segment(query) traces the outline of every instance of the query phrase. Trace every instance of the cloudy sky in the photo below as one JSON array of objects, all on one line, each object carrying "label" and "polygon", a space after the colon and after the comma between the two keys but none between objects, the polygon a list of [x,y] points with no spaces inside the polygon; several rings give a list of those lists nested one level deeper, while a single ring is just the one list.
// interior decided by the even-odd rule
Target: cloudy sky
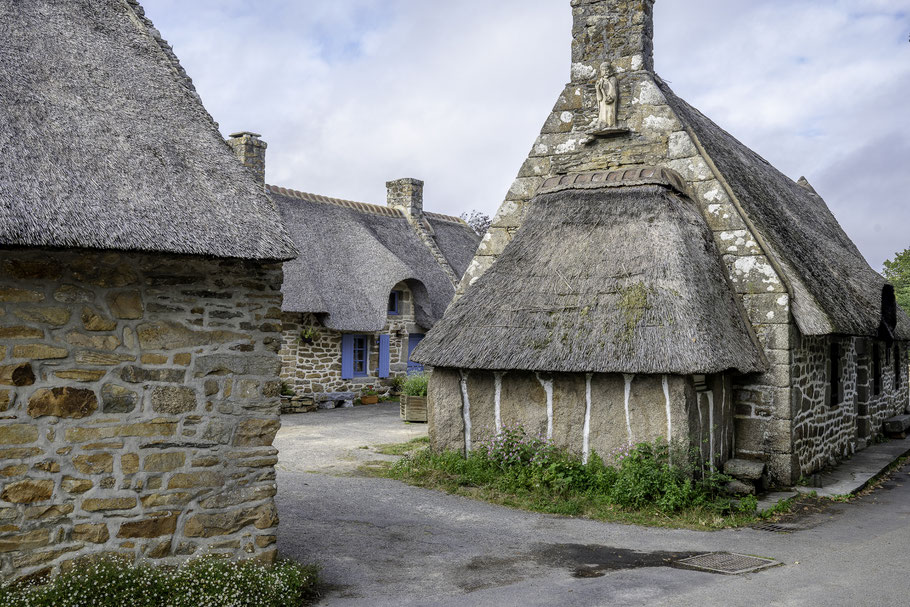
[{"label": "cloudy sky", "polygon": [[[386,180],[408,176],[425,180],[426,209],[454,214],[474,208],[494,214],[569,74],[571,15],[567,0],[143,0],[146,12],[173,46],[225,136],[240,129],[258,131],[268,143],[267,182],[331,196],[384,204]],[[806,175],[875,269],[910,241],[910,0],[658,0],[655,13],[655,64],[657,72],[683,97],[793,178]]]}]

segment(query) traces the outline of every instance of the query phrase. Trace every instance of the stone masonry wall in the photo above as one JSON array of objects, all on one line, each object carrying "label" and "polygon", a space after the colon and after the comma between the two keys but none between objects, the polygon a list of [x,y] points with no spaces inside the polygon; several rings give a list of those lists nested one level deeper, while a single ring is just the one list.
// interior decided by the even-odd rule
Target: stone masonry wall
[{"label": "stone masonry wall", "polygon": [[174,563],[191,555],[218,553],[271,561],[275,553],[277,514],[274,504],[276,451],[271,445],[278,426],[281,265],[179,256],[67,251],[0,249],[0,573],[7,578],[19,575],[43,576],[70,566],[77,557],[102,553]]},{"label": "stone masonry wall", "polygon": [[[906,347],[900,348],[902,378],[899,387],[895,387],[893,358],[885,356],[885,343],[877,342],[881,349],[881,391],[876,395],[873,385],[872,349],[876,346],[876,341],[863,338],[812,336],[797,338],[793,353],[794,446],[798,461],[800,474],[807,475],[834,464],[866,446],[869,441],[881,435],[883,419],[905,412],[908,400],[906,377]],[[840,344],[840,358],[836,363],[839,367],[840,380],[835,406],[831,400],[831,374],[830,346],[835,341]]]},{"label": "stone masonry wall", "polygon": [[[738,210],[655,83],[651,65],[651,0],[614,0],[608,3],[573,0],[573,35],[571,81],[559,97],[490,227],[458,288],[459,295],[490,267],[520,226],[527,204],[545,178],[560,174],[655,164],[673,169],[685,179],[714,236],[715,242],[728,270],[733,288],[740,294],[748,319],[772,364],[768,373],[741,377],[734,387],[738,457],[767,460],[773,479],[786,484],[794,474],[794,455],[783,445],[789,441],[792,412],[789,398],[790,300],[787,290]],[[587,141],[586,131],[597,119],[595,87],[601,63],[610,59],[617,72],[619,91],[618,123],[631,129],[630,135]],[[772,453],[764,450],[765,436],[777,436],[779,450]],[[607,14],[609,3],[617,15],[631,15],[617,21]]]},{"label": "stone masonry wall", "polygon": [[[291,387],[297,395],[302,396],[334,392],[358,392],[367,385],[372,385],[381,395],[389,392],[392,378],[407,375],[408,333],[423,333],[415,322],[412,294],[406,283],[399,283],[391,289],[401,291],[398,315],[389,315],[381,332],[365,333],[371,337],[367,377],[356,377],[350,380],[341,378],[341,340],[342,332],[326,328],[313,314],[285,313],[282,317],[282,341],[280,353],[282,362],[281,379]],[[390,338],[390,379],[381,381],[378,375],[379,334],[388,334]],[[300,338],[301,332],[309,327],[318,333],[311,343],[304,343]],[[404,334],[400,337],[396,334],[400,331]]]}]

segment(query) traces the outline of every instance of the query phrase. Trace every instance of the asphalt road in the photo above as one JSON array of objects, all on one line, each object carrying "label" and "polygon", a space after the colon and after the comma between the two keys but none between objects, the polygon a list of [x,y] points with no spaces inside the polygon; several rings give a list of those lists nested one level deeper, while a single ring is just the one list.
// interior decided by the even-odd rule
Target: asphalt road
[{"label": "asphalt road", "polygon": [[[361,446],[405,440],[424,428],[404,426],[387,404],[375,407],[288,416],[275,444],[281,449],[277,500],[281,518],[278,547],[283,554],[323,565],[323,577],[329,587],[321,606],[437,605],[442,606],[536,606],[669,605],[855,606],[910,605],[910,468],[903,469],[875,493],[848,504],[837,504],[797,522],[804,529],[787,534],[751,529],[710,532],[656,529],[529,513],[413,487],[394,481],[350,476],[356,462],[376,456]],[[783,565],[751,574],[729,576],[670,567],[669,563],[692,553],[725,551],[777,559]],[[319,466],[307,467],[309,453],[319,454]]]}]

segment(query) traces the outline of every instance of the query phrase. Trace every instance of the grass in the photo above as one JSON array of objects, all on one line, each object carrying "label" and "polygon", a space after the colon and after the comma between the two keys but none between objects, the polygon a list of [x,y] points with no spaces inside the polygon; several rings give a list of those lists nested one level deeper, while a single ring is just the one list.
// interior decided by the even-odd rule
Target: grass
[{"label": "grass", "polygon": [[180,566],[155,566],[113,558],[83,560],[81,564],[43,584],[0,586],[0,607],[80,607],[90,605],[94,607],[156,607],[164,605],[171,607],[298,607],[309,604],[318,597],[318,566],[300,564],[287,560],[279,560],[272,568],[250,562],[240,562],[214,557],[205,557],[192,560]]},{"label": "grass", "polygon": [[[402,444],[381,446],[380,453],[406,456],[397,462],[372,462],[360,470],[366,474],[400,480],[409,484],[519,509],[550,514],[584,517],[604,521],[662,527],[710,530],[747,525],[760,520],[752,502],[745,500],[746,505],[738,509],[720,489],[726,478],[715,474],[703,481],[693,481],[662,459],[669,453],[666,446],[643,444],[620,456],[620,461],[612,466],[605,465],[597,458],[587,464],[539,439],[522,455],[516,455],[529,442],[519,431],[508,444],[499,444],[500,450],[486,448],[477,449],[467,458],[457,452],[433,453],[427,447],[429,439],[422,437]],[[765,517],[788,510],[788,502],[771,509]]]},{"label": "grass", "polygon": [[429,438],[425,436],[416,438],[404,443],[393,443],[376,445],[374,448],[377,453],[386,455],[401,456],[419,451],[429,445]]}]

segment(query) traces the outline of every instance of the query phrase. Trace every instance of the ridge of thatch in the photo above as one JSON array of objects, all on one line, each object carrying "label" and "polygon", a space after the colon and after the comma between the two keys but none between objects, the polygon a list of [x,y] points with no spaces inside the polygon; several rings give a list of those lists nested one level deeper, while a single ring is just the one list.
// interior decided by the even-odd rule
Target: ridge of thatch
[{"label": "ridge of thatch", "polygon": [[[454,295],[454,286],[427,246],[399,210],[383,206],[331,198],[268,185],[267,190],[280,209],[286,228],[306,258],[284,263],[283,310],[290,312],[308,312],[326,314],[324,322],[327,327],[346,331],[378,331],[385,325],[389,292],[398,282],[407,282],[414,296],[416,322],[427,329],[440,318]],[[431,219],[436,232],[437,245],[453,268],[467,268],[479,239],[465,222]]]},{"label": "ridge of thatch", "polygon": [[[793,289],[792,312],[801,331],[805,335],[834,334],[876,337],[880,326],[882,289],[888,281],[872,269],[838,222],[824,201],[804,177],[799,181],[794,181],[780,172],[767,161],[676,95],[664,82],[657,78],[657,82],[674,112],[691,133],[721,174],[746,214],[767,242],[771,253],[776,257]],[[910,318],[902,311],[898,311],[896,337],[910,340]]]},{"label": "ridge of thatch", "polygon": [[766,364],[739,309],[705,220],[693,202],[668,186],[651,184],[590,189],[564,189],[536,195],[518,232],[494,263],[450,309],[415,350],[411,358],[428,365],[469,369],[689,374],[718,372],[730,369],[748,372],[763,370]]},{"label": "ridge of thatch", "polygon": [[[310,202],[338,205],[358,210],[362,212],[371,213],[393,217],[404,217],[403,212],[398,208],[331,197],[273,185],[265,185],[267,192],[273,193]],[[425,217],[462,225],[468,225],[461,218],[433,212],[424,212]]]},{"label": "ridge of thatch", "polygon": [[249,172],[231,153],[175,56],[135,0],[74,0],[65,2],[0,0],[0,92],[0,236],[0,246],[68,247],[159,252],[284,261],[297,253],[284,229],[278,211]]}]

